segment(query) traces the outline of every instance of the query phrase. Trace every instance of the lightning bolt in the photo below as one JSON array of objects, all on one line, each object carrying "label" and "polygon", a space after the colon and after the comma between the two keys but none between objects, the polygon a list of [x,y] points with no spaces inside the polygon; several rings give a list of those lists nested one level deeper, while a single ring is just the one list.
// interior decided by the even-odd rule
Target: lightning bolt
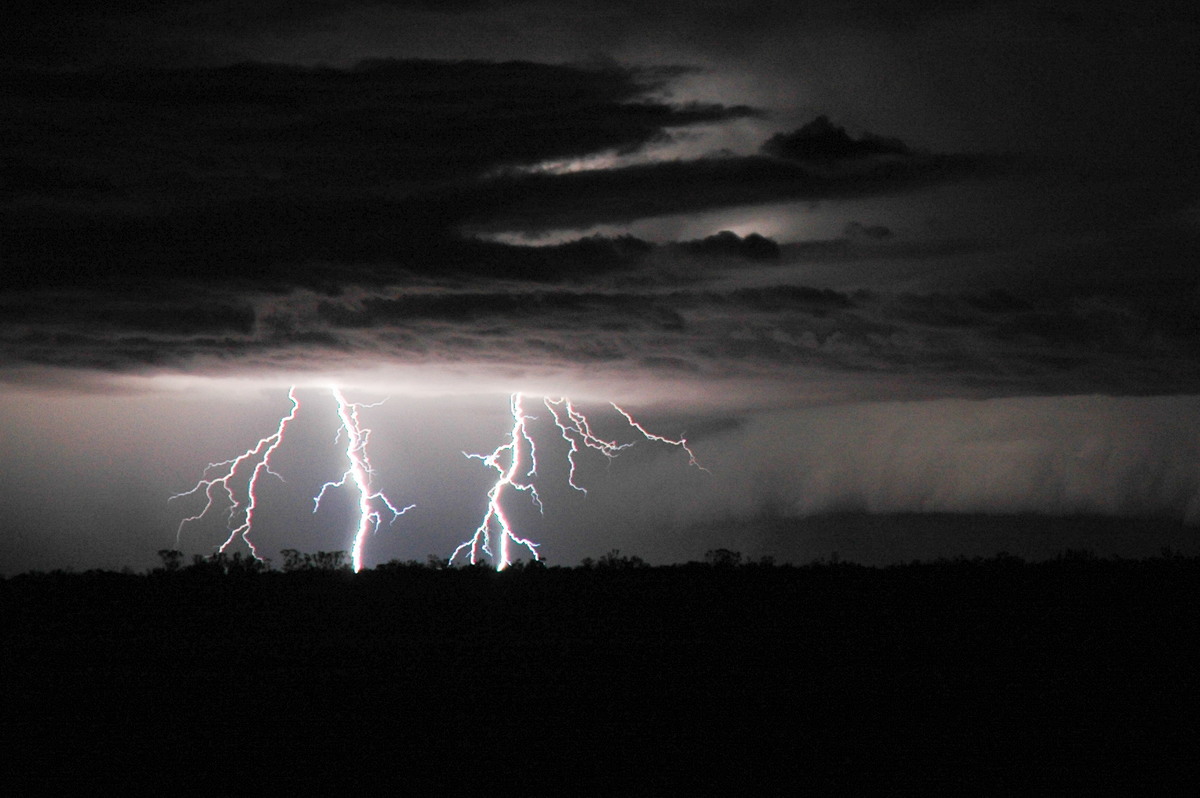
[{"label": "lightning bolt", "polygon": [[[191,489],[171,496],[168,501],[203,492],[207,502],[200,512],[181,521],[176,534],[176,548],[184,526],[207,515],[223,496],[228,505],[229,536],[217,549],[223,553],[238,537],[244,541],[255,559],[262,560],[250,537],[258,504],[257,484],[264,473],[283,479],[271,466],[271,457],[282,444],[287,427],[297,416],[300,406],[293,386],[288,394],[292,409],[280,421],[275,433],[261,439],[251,448],[231,459],[207,465],[200,480]],[[314,514],[328,489],[349,486],[357,492],[358,518],[352,546],[352,562],[355,573],[362,569],[362,555],[365,539],[381,525],[385,512],[391,512],[391,522],[415,505],[397,509],[383,492],[371,488],[373,471],[367,452],[370,430],[362,426],[359,416],[360,409],[377,406],[348,402],[339,388],[330,390],[336,403],[340,424],[336,441],[345,433],[347,467],[340,480],[325,483],[314,500]],[[234,488],[247,468],[252,468],[246,481],[244,502]]]},{"label": "lightning bolt", "polygon": [[[177,529],[176,548],[184,526],[205,516],[218,500],[219,493],[223,491],[229,504],[228,518],[231,529],[229,536],[217,549],[222,553],[240,536],[256,560],[262,560],[250,538],[258,501],[257,490],[259,479],[265,472],[283,480],[270,466],[270,458],[282,443],[287,426],[296,416],[299,409],[294,387],[289,390],[288,397],[291,403],[291,411],[281,419],[275,433],[259,440],[257,444],[235,458],[207,465],[200,480],[190,490],[170,496],[168,501],[194,494],[203,489],[206,499],[206,504],[199,514],[182,519]],[[244,506],[239,500],[230,484],[241,468],[248,463],[254,464],[246,485],[246,497]],[[234,528],[234,519],[241,510],[241,523]],[[216,476],[209,477],[214,469],[225,469]]]},{"label": "lightning bolt", "polygon": [[610,403],[615,410],[625,417],[628,423],[648,440],[664,443],[682,448],[689,455],[689,466],[693,466],[707,473],[712,473],[699,463],[694,453],[688,446],[685,438],[672,439],[657,435],[648,431],[626,411],[614,403]]},{"label": "lightning bolt", "polygon": [[[618,444],[614,441],[606,441],[593,434],[588,419],[565,396],[554,400],[547,397],[542,400],[551,413],[555,424],[569,447],[567,457],[569,467],[568,482],[571,487],[585,494],[588,490],[576,483],[576,456],[580,453],[579,442],[587,447],[598,451],[611,461],[622,450],[634,444]],[[565,413],[566,421],[559,414],[560,409]]]},{"label": "lightning bolt", "polygon": [[[506,440],[489,454],[464,454],[465,458],[478,459],[500,475],[488,492],[487,510],[471,538],[456,547],[448,561],[452,562],[466,550],[473,565],[483,552],[500,571],[512,564],[512,547],[523,547],[537,561],[539,544],[516,534],[505,511],[504,499],[513,491],[527,493],[540,512],[545,510],[535,484],[537,473],[537,447],[530,423],[538,418],[525,412],[522,393],[510,396],[510,412],[514,423]],[[290,411],[281,418],[275,432],[234,458],[206,465],[200,480],[191,489],[171,496],[168,501],[202,492],[207,500],[201,512],[183,519],[176,531],[176,547],[185,526],[204,517],[223,497],[228,504],[229,537],[217,549],[222,553],[240,537],[256,559],[262,560],[250,538],[258,502],[257,488],[263,473],[282,479],[271,467],[271,458],[283,442],[288,425],[296,418],[300,407],[294,388],[289,389]],[[387,513],[391,523],[416,505],[397,508],[383,492],[372,487],[374,472],[367,451],[371,430],[361,424],[360,410],[380,405],[349,402],[339,388],[331,389],[340,423],[335,442],[344,434],[347,466],[340,479],[324,483],[313,500],[313,513],[317,513],[328,490],[349,487],[357,494],[358,520],[354,532],[351,556],[354,572],[361,571],[364,544],[368,536],[378,531]],[[590,449],[611,460],[633,444],[604,439],[594,432],[586,415],[567,396],[541,399],[567,448],[568,485],[586,495],[587,490],[577,482],[578,457]],[[684,438],[673,439],[650,432],[617,404],[609,403],[645,440],[679,447],[689,456],[688,464],[708,473]],[[235,491],[233,484],[250,467],[243,501]]]},{"label": "lightning bolt", "polygon": [[[488,493],[488,505],[483,520],[471,538],[458,546],[448,560],[452,562],[465,550],[470,551],[470,563],[475,564],[481,551],[491,557],[498,571],[510,566],[509,547],[511,542],[525,547],[535,560],[539,559],[537,544],[516,534],[504,511],[503,501],[507,488],[528,493],[540,512],[544,509],[533,480],[537,476],[536,445],[528,423],[536,418],[525,413],[522,403],[522,395],[518,393],[509,397],[513,424],[507,442],[499,446],[489,455],[463,453],[466,457],[480,460],[500,475]],[[542,402],[549,411],[553,422],[567,445],[568,485],[586,495],[587,490],[576,482],[578,456],[586,449],[597,451],[611,461],[636,442],[622,443],[603,439],[594,433],[587,417],[566,397],[543,397]],[[649,432],[626,411],[614,403],[609,404],[623,416],[629,425],[647,440],[680,447],[689,457],[689,464],[707,473],[712,473],[700,464],[685,438],[672,439]],[[498,532],[499,553],[492,551],[492,528]],[[528,469],[522,472],[524,460],[528,460]]]},{"label": "lightning bolt", "polygon": [[361,571],[363,546],[367,536],[377,531],[382,522],[384,510],[391,514],[390,523],[416,505],[410,505],[398,510],[383,492],[371,489],[371,478],[374,473],[367,452],[370,430],[362,426],[358,412],[364,408],[374,407],[381,403],[367,405],[348,402],[339,388],[333,388],[332,394],[337,404],[341,426],[338,432],[338,439],[344,432],[346,437],[346,456],[348,465],[340,480],[327,482],[321,488],[314,500],[313,512],[316,513],[327,490],[351,485],[358,495],[358,521],[354,535],[351,555],[353,571]]},{"label": "lightning bolt", "polygon": [[[528,422],[536,417],[526,415],[522,406],[522,394],[515,394],[510,397],[510,408],[514,423],[507,443],[500,445],[489,455],[463,453],[466,457],[479,460],[499,473],[499,478],[488,493],[488,505],[483,519],[471,538],[458,546],[449,558],[451,563],[464,549],[470,549],[470,563],[476,564],[480,549],[495,561],[497,570],[502,570],[512,563],[509,554],[511,544],[523,546],[538,560],[537,544],[514,533],[503,508],[502,499],[507,488],[528,493],[540,512],[544,508],[533,483],[528,480],[536,475],[536,446],[528,428]],[[499,553],[492,551],[492,530],[494,526],[499,540]],[[523,463],[528,460],[528,469],[522,473]],[[503,459],[507,459],[507,467],[501,463]]]}]

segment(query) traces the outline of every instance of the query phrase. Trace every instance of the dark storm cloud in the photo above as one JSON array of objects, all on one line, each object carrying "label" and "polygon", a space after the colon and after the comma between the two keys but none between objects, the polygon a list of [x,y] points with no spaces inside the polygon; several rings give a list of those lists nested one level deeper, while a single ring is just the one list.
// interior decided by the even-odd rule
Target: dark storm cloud
[{"label": "dark storm cloud", "polygon": [[434,10],[448,15],[494,6],[491,0],[270,0],[248,4],[231,0],[117,0],[98,4],[81,0],[16,0],[5,5],[8,23],[0,34],[0,63],[43,68],[82,68],[107,64],[218,65],[254,57],[253,43],[263,38],[284,38],[327,27],[356,10],[387,8],[397,12]]},{"label": "dark storm cloud", "polygon": [[172,197],[176,202],[234,196],[359,191],[394,193],[474,176],[494,167],[573,157],[606,150],[628,152],[664,137],[667,128],[715,122],[752,114],[750,108],[707,105],[672,106],[642,98],[679,70],[635,70],[616,67],[584,68],[526,63],[379,61],[344,70],[244,64],[208,69],[121,69],[70,73],[14,72],[3,75],[7,148],[8,191],[42,198],[47,193],[83,200]]},{"label": "dark storm cloud", "polygon": [[1086,279],[1055,294],[1024,285],[1010,297],[839,291],[806,287],[793,274],[754,288],[737,285],[737,275],[754,268],[782,271],[809,257],[926,257],[944,243],[903,240],[880,225],[850,225],[841,240],[780,245],[760,235],[724,234],[656,246],[632,237],[592,237],[540,248],[470,238],[463,230],[545,230],[790,200],[847,200],[894,195],[993,174],[1011,163],[994,157],[926,153],[894,140],[850,136],[824,119],[766,141],[764,154],[639,163],[561,172],[537,165],[639,151],[683,128],[742,120],[757,113],[741,105],[676,105],[648,98],[682,70],[478,62],[381,61],[343,70],[243,64],[217,68],[11,71],[0,77],[4,183],[0,190],[1,360],[112,370],[252,368],[334,362],[481,363],[529,369],[585,365],[644,374],[790,378],[801,371],[893,376],[957,391],[1096,390],[1143,391],[1197,386],[1196,330],[1165,323],[1156,304],[1101,301]]},{"label": "dark storm cloud", "polygon": [[783,263],[845,262],[856,263],[923,261],[970,256],[998,251],[999,245],[992,241],[969,238],[951,238],[927,240],[898,239],[887,226],[879,225],[865,226],[857,222],[849,222],[840,237],[795,242],[779,246]]},{"label": "dark storm cloud", "polygon": [[[154,293],[172,285],[281,291],[299,287],[332,293],[353,285],[389,285],[421,276],[481,275],[543,281],[636,266],[639,255],[635,242],[576,243],[561,249],[515,249],[461,237],[458,225],[543,227],[603,221],[788,198],[840,198],[903,191],[977,172],[981,162],[966,156],[915,156],[887,163],[815,169],[788,160],[760,157],[682,161],[568,174],[517,174],[506,168],[599,153],[635,151],[681,127],[727,121],[755,113],[744,106],[670,105],[644,98],[681,70],[551,66],[528,63],[385,61],[342,70],[243,64],[219,68],[99,70],[63,73],[15,71],[0,78],[5,110],[0,119],[6,141],[0,206],[5,272],[0,291],[18,292],[81,288]],[[743,256],[770,256],[771,245],[760,238],[737,243]],[[714,251],[716,240],[690,246],[691,252]]]},{"label": "dark storm cloud", "polygon": [[767,154],[803,162],[822,163],[886,156],[910,156],[910,149],[898,139],[881,137],[866,133],[860,139],[853,139],[844,128],[833,125],[827,116],[822,115],[792,133],[774,135],[762,145],[762,151]]},{"label": "dark storm cloud", "polygon": [[763,156],[717,157],[633,165],[623,168],[587,170],[562,174],[506,175],[466,189],[448,202],[460,208],[471,227],[500,229],[583,228],[602,223],[627,223],[641,218],[792,200],[843,200],[901,194],[962,179],[994,174],[1013,166],[1008,159],[966,155],[914,155],[899,160],[846,159],[816,166],[787,159]]},{"label": "dark storm cloud", "polygon": [[173,281],[233,283],[282,289],[386,282],[396,276],[395,262],[411,273],[494,272],[546,276],[546,256],[532,254],[519,264],[502,249],[459,239],[448,230],[464,212],[444,199],[445,186],[471,181],[489,169],[610,150],[631,151],[667,135],[667,129],[745,116],[750,109],[656,104],[641,97],[676,70],[560,67],[525,63],[374,62],[351,70],[307,69],[247,64],[216,69],[122,70],[76,73],[11,73],[0,79],[4,105],[0,125],[6,140],[0,208],[6,270],[1,291],[76,285],[128,288]]},{"label": "dark storm cloud", "polygon": [[353,308],[331,300],[322,303],[318,311],[322,318],[339,327],[380,327],[435,322],[458,326],[464,323],[472,323],[499,333],[503,327],[517,332],[530,320],[542,330],[559,328],[588,331],[614,332],[649,326],[660,329],[681,330],[685,327],[682,317],[668,305],[648,296],[627,294],[586,294],[564,291],[506,292],[492,293],[427,294],[386,299],[375,297],[366,299]]},{"label": "dark storm cloud", "polygon": [[[232,302],[223,297],[199,298],[160,298],[153,305],[122,294],[97,303],[87,313],[87,322],[96,330],[189,336],[225,332],[248,335],[252,330],[255,320],[254,308],[248,302]],[[70,327],[78,320],[81,309],[79,302],[56,300],[50,297],[39,297],[18,302],[0,301],[6,323],[11,326]]]},{"label": "dark storm cloud", "polygon": [[335,293],[349,286],[398,284],[431,277],[447,279],[476,276],[531,281],[569,281],[637,267],[651,246],[633,237],[610,239],[589,238],[546,247],[521,247],[454,236],[419,206],[403,201],[281,201],[237,201],[210,208],[173,210],[157,215],[127,217],[62,210],[20,208],[0,210],[0,224],[12,235],[0,248],[11,266],[0,283],[0,294],[75,287],[155,294],[175,284],[226,291],[251,290],[284,291],[299,288]]},{"label": "dark storm cloud", "polygon": [[677,246],[685,252],[702,256],[733,257],[759,261],[777,261],[780,257],[780,247],[776,242],[757,233],[752,233],[742,238],[730,231],[722,231],[716,234],[697,241],[680,242]]}]

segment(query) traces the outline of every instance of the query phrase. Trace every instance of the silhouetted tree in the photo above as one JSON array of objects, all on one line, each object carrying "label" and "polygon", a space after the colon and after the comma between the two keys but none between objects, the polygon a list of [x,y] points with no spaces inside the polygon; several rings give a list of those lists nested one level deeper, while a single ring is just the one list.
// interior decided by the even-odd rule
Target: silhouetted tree
[{"label": "silhouetted tree", "polygon": [[601,568],[618,569],[644,568],[649,566],[643,559],[635,555],[625,556],[621,555],[619,549],[612,549],[606,554],[601,556],[596,565]]},{"label": "silhouetted tree", "polygon": [[303,568],[304,560],[304,556],[299,550],[289,548],[284,549],[280,552],[284,559],[283,566],[284,572],[294,572]]},{"label": "silhouetted tree", "polygon": [[337,571],[349,569],[349,565],[346,561],[347,557],[347,552],[343,551],[334,551],[330,552],[322,551],[318,551],[313,557],[313,565],[316,570],[327,571]]},{"label": "silhouetted tree", "polygon": [[284,558],[283,568],[284,572],[309,571],[347,571],[350,567],[347,561],[347,551],[319,551],[315,553],[304,553],[294,549],[285,549],[280,551]]},{"label": "silhouetted tree", "polygon": [[218,555],[223,558],[220,562],[225,575],[242,576],[255,575],[269,569],[269,563],[254,556],[244,555],[240,552],[235,552],[232,556]]},{"label": "silhouetted tree", "polygon": [[708,550],[705,555],[705,561],[710,565],[716,567],[732,568],[740,565],[742,561],[742,553],[724,548]]}]

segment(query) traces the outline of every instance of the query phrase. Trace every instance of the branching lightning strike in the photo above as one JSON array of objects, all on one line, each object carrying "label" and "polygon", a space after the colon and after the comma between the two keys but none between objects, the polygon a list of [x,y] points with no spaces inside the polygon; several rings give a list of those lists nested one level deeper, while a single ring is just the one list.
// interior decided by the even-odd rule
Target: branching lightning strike
[{"label": "branching lightning strike", "polygon": [[[544,509],[535,487],[530,479],[536,475],[536,446],[528,428],[528,422],[535,417],[528,416],[523,409],[520,394],[514,394],[509,400],[514,423],[507,443],[499,446],[489,455],[463,453],[466,457],[479,460],[499,473],[500,477],[488,493],[488,506],[482,521],[471,538],[458,546],[449,558],[451,562],[465,549],[470,549],[470,562],[475,564],[480,549],[496,562],[498,571],[512,563],[509,554],[511,544],[525,547],[537,560],[537,544],[514,533],[504,510],[502,500],[506,488],[528,493],[540,512]],[[492,526],[497,530],[499,552],[492,550]],[[508,467],[502,466],[501,459],[507,455]],[[529,467],[522,472],[526,459]]]},{"label": "branching lightning strike", "polygon": [[361,571],[363,544],[368,534],[377,531],[382,521],[384,508],[391,513],[391,522],[415,506],[410,505],[398,510],[383,492],[371,489],[371,478],[374,473],[367,452],[370,430],[362,427],[359,417],[359,409],[377,406],[347,402],[339,388],[334,388],[332,392],[338,407],[338,414],[341,424],[338,437],[344,432],[347,438],[346,451],[348,466],[339,481],[324,483],[314,501],[313,513],[319,510],[321,501],[328,489],[352,485],[358,494],[358,522],[352,544],[352,564],[355,572]]},{"label": "branching lightning strike", "polygon": [[[218,551],[223,552],[239,537],[243,540],[255,558],[261,560],[256,549],[249,536],[252,529],[257,501],[257,489],[259,477],[265,472],[282,479],[270,466],[270,458],[282,442],[287,425],[296,417],[299,407],[294,388],[287,394],[292,405],[289,414],[282,418],[275,433],[259,440],[256,445],[235,458],[207,465],[200,480],[190,490],[171,496],[167,501],[195,494],[203,488],[207,502],[199,514],[183,519],[176,530],[176,548],[184,526],[205,516],[215,503],[217,488],[224,491],[229,503],[228,519],[231,531],[227,539],[219,546]],[[230,483],[240,468],[248,462],[255,463],[246,484],[245,504],[239,499]],[[225,468],[224,472],[215,477],[209,477],[211,470]],[[241,523],[234,527],[234,520],[241,509]]]},{"label": "branching lightning strike", "polygon": [[[463,551],[469,551],[471,564],[476,564],[481,551],[491,558],[498,571],[511,565],[510,544],[522,545],[535,559],[539,559],[538,544],[517,535],[504,511],[503,500],[507,488],[528,493],[540,512],[544,509],[533,480],[537,474],[536,445],[528,423],[537,417],[526,414],[522,402],[522,394],[512,394],[510,403],[513,425],[507,441],[488,455],[463,453],[466,457],[480,460],[501,475],[488,493],[488,505],[482,521],[471,538],[459,545],[448,560],[452,563]],[[586,494],[587,490],[576,481],[578,455],[585,449],[595,450],[610,460],[636,442],[620,443],[603,439],[593,432],[588,418],[566,397],[552,398],[543,396],[542,401],[567,445],[568,483],[572,488]],[[625,418],[629,425],[647,440],[680,447],[689,455],[689,464],[709,473],[699,462],[684,438],[672,439],[649,432],[626,411],[612,402],[613,408]],[[493,529],[498,539],[498,551],[493,550]]]},{"label": "branching lightning strike", "polygon": [[[264,472],[283,480],[282,476],[270,468],[270,459],[283,442],[287,427],[297,416],[300,406],[293,387],[288,394],[292,406],[290,412],[280,420],[277,430],[237,457],[206,466],[201,479],[190,490],[171,496],[168,500],[189,496],[203,490],[207,502],[200,512],[181,521],[176,534],[176,548],[184,526],[207,515],[223,492],[228,503],[229,536],[217,549],[223,553],[238,537],[246,544],[252,556],[262,561],[250,536],[258,503],[258,481]],[[380,527],[385,511],[390,513],[392,522],[415,505],[397,509],[383,492],[371,487],[373,471],[367,452],[370,430],[362,426],[359,416],[361,408],[377,406],[348,402],[338,387],[331,390],[335,402],[340,423],[336,441],[345,433],[347,468],[340,480],[325,483],[314,500],[314,513],[318,510],[322,499],[330,488],[350,486],[358,493],[358,520],[352,546],[352,561],[355,572],[361,570],[363,547],[366,537]],[[239,472],[252,463],[253,467],[245,483],[244,498],[234,489],[240,481]],[[220,469],[215,476],[209,476],[215,469]]]},{"label": "branching lightning strike", "polygon": [[707,473],[712,473],[699,463],[694,453],[689,447],[685,438],[671,439],[651,433],[639,423],[626,411],[614,403],[610,403],[615,410],[624,416],[628,423],[648,440],[664,443],[682,448],[689,455],[689,465],[694,466]]},{"label": "branching lightning strike", "polygon": [[[619,444],[614,441],[606,441],[593,434],[588,419],[565,397],[551,399],[547,397],[542,400],[552,414],[553,420],[569,447],[567,458],[569,463],[568,482],[571,487],[586,494],[587,490],[575,482],[576,468],[576,456],[580,452],[579,443],[600,453],[611,460],[623,449],[630,447],[634,443]],[[566,421],[559,414],[560,410],[565,413]]]},{"label": "branching lightning strike", "polygon": [[[462,454],[495,470],[499,476],[489,491],[487,509],[472,537],[459,545],[449,557],[451,563],[466,550],[473,565],[483,553],[489,557],[499,571],[512,564],[512,548],[523,548],[535,559],[539,559],[538,544],[516,533],[505,510],[505,497],[513,491],[527,494],[539,511],[545,511],[535,483],[537,475],[537,446],[529,423],[538,419],[525,410],[521,393],[510,396],[510,410],[513,422],[507,441],[488,454]],[[206,516],[223,495],[228,503],[229,534],[217,551],[223,552],[240,537],[256,559],[262,559],[250,537],[257,509],[259,480],[264,473],[283,479],[271,466],[271,458],[282,444],[289,424],[296,418],[301,406],[294,389],[289,390],[290,412],[281,418],[276,431],[234,458],[207,465],[200,480],[191,489],[171,496],[169,501],[203,492],[207,501],[200,512],[181,521],[176,533],[176,547],[185,526]],[[371,431],[361,424],[360,410],[378,405],[349,402],[339,388],[331,389],[340,423],[335,442],[345,435],[346,469],[339,480],[325,482],[313,500],[314,514],[330,489],[348,487],[357,493],[357,521],[353,535],[352,562],[355,572],[361,569],[366,538],[378,530],[388,513],[390,524],[416,505],[399,508],[381,491],[372,487],[374,472],[367,451]],[[567,447],[568,485],[586,495],[587,491],[577,480],[578,457],[589,449],[611,460],[633,444],[604,439],[594,432],[586,415],[566,397],[540,399]],[[621,407],[612,402],[612,406],[645,440],[680,447],[689,457],[688,464],[706,472],[683,437],[673,439],[650,432]],[[245,487],[238,491],[243,478]]]}]

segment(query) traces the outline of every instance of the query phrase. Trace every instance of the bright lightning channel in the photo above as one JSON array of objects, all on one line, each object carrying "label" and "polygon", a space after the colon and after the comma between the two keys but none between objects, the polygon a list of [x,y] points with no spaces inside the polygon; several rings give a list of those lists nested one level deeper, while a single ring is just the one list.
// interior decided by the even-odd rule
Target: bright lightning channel
[{"label": "bright lightning channel", "polygon": [[338,416],[342,424],[337,435],[346,434],[346,454],[348,465],[340,480],[324,483],[314,501],[313,513],[319,510],[321,501],[328,489],[351,485],[358,495],[358,521],[352,545],[352,565],[355,572],[361,571],[363,546],[368,535],[377,531],[383,519],[384,509],[392,515],[389,524],[416,505],[410,505],[398,510],[383,492],[371,489],[371,478],[374,473],[367,452],[370,430],[362,426],[359,417],[359,410],[366,407],[375,407],[379,403],[368,405],[348,402],[340,390],[334,387],[332,393],[338,406]]},{"label": "bright lightning channel", "polygon": [[[470,563],[476,563],[480,549],[496,563],[497,571],[512,563],[509,554],[511,542],[524,547],[538,560],[537,544],[514,533],[504,510],[502,501],[506,488],[528,493],[540,512],[544,509],[533,482],[527,481],[536,475],[536,447],[528,428],[528,421],[533,418],[524,412],[520,394],[515,394],[509,399],[513,423],[508,442],[499,446],[489,455],[463,453],[467,458],[478,459],[501,475],[488,493],[488,506],[482,521],[471,538],[458,546],[450,557],[450,563],[465,549],[470,549]],[[498,539],[498,552],[492,549],[492,532],[494,526]],[[500,462],[507,457],[507,467]],[[526,460],[529,468],[523,471]]]},{"label": "bright lightning channel", "polygon": [[[546,397],[542,401],[550,411],[554,422],[569,447],[567,458],[569,466],[568,482],[571,487],[586,494],[587,490],[576,483],[576,457],[580,452],[579,443],[600,453],[610,460],[616,457],[621,450],[633,445],[633,443],[618,444],[614,441],[606,441],[593,434],[586,416],[576,408],[570,400],[565,397],[554,399]],[[565,415],[566,421],[559,414],[561,410]]]},{"label": "bright lightning channel", "polygon": [[[229,503],[228,518],[231,531],[227,539],[219,546],[218,551],[223,553],[238,537],[242,539],[255,559],[262,560],[250,538],[258,499],[257,494],[258,480],[264,472],[283,480],[281,476],[270,468],[270,457],[282,443],[287,426],[296,416],[299,409],[294,387],[289,390],[288,398],[291,402],[291,411],[281,419],[275,433],[259,440],[256,445],[235,458],[207,465],[200,480],[189,490],[169,497],[168,501],[191,495],[203,489],[207,501],[200,513],[182,520],[177,528],[176,545],[178,549],[181,534],[184,526],[205,516],[217,500],[216,494],[223,491]],[[244,507],[230,484],[241,467],[250,462],[255,463],[246,484],[246,497]],[[226,469],[213,478],[209,476],[213,469]],[[241,509],[241,523],[234,527],[234,520]]]},{"label": "bright lightning channel", "polygon": [[[513,424],[507,441],[488,455],[463,453],[466,457],[479,460],[499,473],[500,477],[488,492],[488,506],[482,521],[472,537],[458,546],[448,560],[452,563],[463,551],[469,551],[471,564],[475,564],[482,552],[490,557],[499,572],[511,564],[510,543],[525,547],[536,561],[538,544],[516,534],[504,511],[503,500],[507,489],[528,493],[540,512],[544,509],[533,480],[536,476],[536,445],[529,428],[529,421],[537,419],[524,411],[521,393],[509,397]],[[568,485],[586,495],[587,490],[576,482],[577,458],[585,449],[595,450],[610,460],[636,442],[620,443],[603,439],[593,432],[588,418],[567,397],[541,398],[561,436],[567,442]],[[689,465],[711,474],[698,460],[684,438],[672,439],[649,432],[626,411],[614,403],[610,403],[644,439],[680,447],[689,455]],[[497,535],[499,552],[493,551],[492,538],[493,528]]]},{"label": "bright lightning channel", "polygon": [[[294,387],[289,390],[290,412],[281,419],[275,433],[261,439],[251,448],[231,459],[207,465],[200,480],[189,490],[171,496],[168,501],[203,491],[207,502],[200,512],[181,521],[176,534],[177,549],[184,526],[207,515],[223,494],[228,506],[229,537],[217,548],[222,554],[238,537],[244,542],[255,559],[262,560],[250,537],[258,504],[257,491],[260,477],[265,473],[283,479],[270,465],[271,457],[283,442],[287,427],[297,416],[300,406]],[[314,500],[314,514],[319,508],[322,499],[329,488],[350,487],[358,494],[358,518],[352,546],[352,563],[355,572],[361,570],[364,540],[381,526],[385,511],[391,514],[390,523],[416,505],[410,505],[398,510],[383,492],[372,488],[373,469],[367,452],[370,430],[362,426],[359,416],[360,409],[378,406],[348,402],[338,387],[330,390],[336,403],[340,424],[336,441],[345,433],[347,468],[340,480],[325,483]],[[249,465],[253,464],[246,482],[244,501],[240,498],[233,485]]]},{"label": "bright lightning channel", "polygon": [[626,411],[614,403],[610,403],[615,410],[625,417],[628,423],[648,440],[664,443],[682,448],[689,455],[689,464],[707,473],[712,473],[699,463],[694,453],[689,447],[685,438],[672,439],[657,435],[648,431]]}]

